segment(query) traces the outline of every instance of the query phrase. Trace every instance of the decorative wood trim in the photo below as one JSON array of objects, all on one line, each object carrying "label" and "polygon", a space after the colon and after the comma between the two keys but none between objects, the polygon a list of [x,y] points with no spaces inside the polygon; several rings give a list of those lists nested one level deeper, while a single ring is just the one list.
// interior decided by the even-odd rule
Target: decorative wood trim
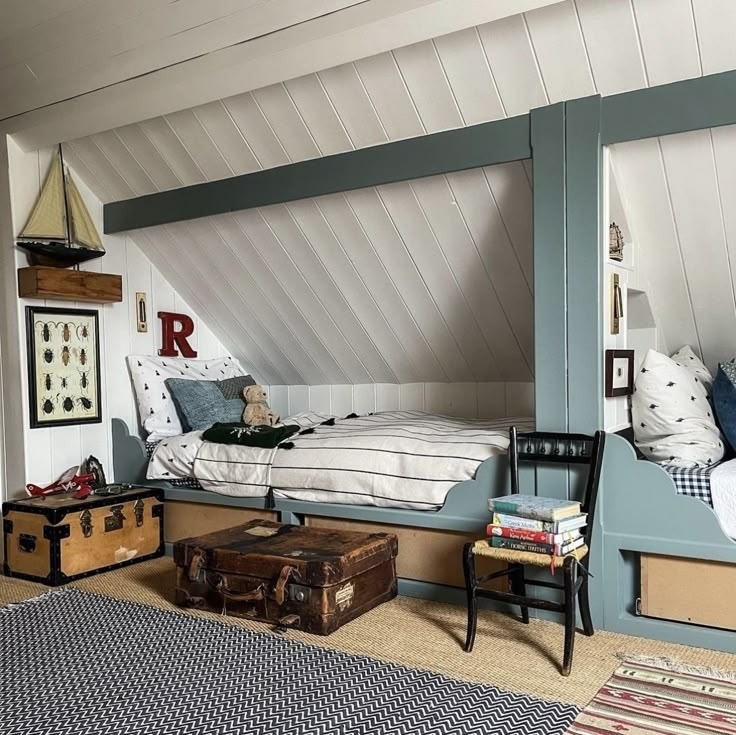
[{"label": "decorative wood trim", "polygon": [[111,203],[104,205],[104,233],[108,234],[320,196],[328,194],[386,184],[523,159],[531,157],[530,134],[530,118],[529,114],[408,139],[286,165],[236,177],[194,185]]},{"label": "decorative wood trim", "polygon": [[78,302],[105,303],[122,303],[122,276],[88,271],[81,271],[49,267],[33,266],[18,269],[18,295],[23,298],[54,299]]}]

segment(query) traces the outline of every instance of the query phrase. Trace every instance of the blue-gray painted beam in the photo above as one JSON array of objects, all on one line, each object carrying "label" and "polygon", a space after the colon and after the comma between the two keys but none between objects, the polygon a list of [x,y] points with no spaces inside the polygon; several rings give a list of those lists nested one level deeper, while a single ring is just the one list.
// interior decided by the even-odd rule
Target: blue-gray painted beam
[{"label": "blue-gray painted beam", "polygon": [[591,434],[603,427],[602,334],[602,281],[603,273],[601,232],[601,168],[602,154],[600,138],[601,112],[601,97],[593,96],[566,103],[566,164],[565,168],[567,225],[567,342],[568,418],[570,430]]},{"label": "blue-gray painted beam", "polygon": [[565,171],[565,108],[563,102],[531,111],[531,135],[533,159],[533,225],[534,277],[535,409],[537,429],[547,431],[566,431],[568,427],[567,410],[567,345],[566,242]]},{"label": "blue-gray painted beam", "polygon": [[408,139],[291,164],[222,180],[199,184],[106,204],[104,208],[104,232],[108,234],[286,202],[501,163],[530,157],[529,114]]},{"label": "blue-gray painted beam", "polygon": [[732,124],[736,124],[736,71],[726,72],[609,96],[602,99],[602,118],[601,141],[606,145]]},{"label": "blue-gray painted beam", "polygon": [[[571,431],[591,434],[603,427],[603,393],[602,364],[603,352],[601,284],[603,274],[601,232],[601,170],[602,152],[600,138],[601,112],[601,97],[593,96],[566,103],[566,164],[565,168],[567,224],[567,308],[568,418]],[[601,625],[603,618],[603,553],[601,541],[601,514],[596,517],[589,562],[592,575],[590,600],[591,614],[596,625]],[[569,497],[582,498],[584,475],[571,471]]]}]

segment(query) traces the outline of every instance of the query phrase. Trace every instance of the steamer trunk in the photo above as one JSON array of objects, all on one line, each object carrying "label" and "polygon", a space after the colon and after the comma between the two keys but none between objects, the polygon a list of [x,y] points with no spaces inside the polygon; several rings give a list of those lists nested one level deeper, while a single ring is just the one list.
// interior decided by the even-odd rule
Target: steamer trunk
[{"label": "steamer trunk", "polygon": [[23,578],[54,586],[64,584],[72,580],[163,555],[163,491],[154,489],[131,489],[112,496],[90,496],[83,500],[75,500],[72,494],[62,494],[3,503],[4,552],[4,572],[7,576]]},{"label": "steamer trunk", "polygon": [[180,540],[175,544],[174,557],[178,568],[176,602],[179,606],[194,607],[294,628],[325,636],[372,608],[396,596],[397,588],[395,566],[398,544],[395,534],[364,533],[281,524],[265,520],[254,520],[243,525],[198,537]]}]

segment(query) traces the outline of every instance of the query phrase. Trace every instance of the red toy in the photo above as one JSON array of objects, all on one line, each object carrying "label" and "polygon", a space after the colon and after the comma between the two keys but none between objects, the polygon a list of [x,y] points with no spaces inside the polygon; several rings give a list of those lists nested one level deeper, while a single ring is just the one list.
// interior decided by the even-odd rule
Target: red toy
[{"label": "red toy", "polygon": [[95,479],[94,473],[81,475],[77,474],[80,470],[80,466],[74,466],[65,471],[57,480],[45,487],[41,487],[34,484],[27,484],[25,489],[28,495],[34,497],[44,497],[49,495],[74,492],[74,499],[83,499],[92,493],[92,483]]}]

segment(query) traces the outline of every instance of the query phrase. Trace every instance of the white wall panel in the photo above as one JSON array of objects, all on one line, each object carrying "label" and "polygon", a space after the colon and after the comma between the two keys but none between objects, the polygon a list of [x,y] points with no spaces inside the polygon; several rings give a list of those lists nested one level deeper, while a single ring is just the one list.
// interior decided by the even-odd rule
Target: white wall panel
[{"label": "white wall panel", "polygon": [[691,0],[633,0],[634,7],[649,85],[654,86],[674,81],[698,76],[702,73]]},{"label": "white wall panel", "polygon": [[464,382],[459,383],[428,382],[424,383],[391,384],[377,383],[350,385],[272,385],[268,387],[270,406],[284,418],[305,411],[313,411],[343,417],[353,412],[364,414],[379,411],[416,410],[466,418],[499,418],[507,416],[528,417],[534,415],[534,384],[518,382],[510,383],[486,383]]},{"label": "white wall panel", "polygon": [[[195,321],[195,331],[191,343],[199,348],[201,358],[217,356],[223,349],[205,324],[175,292],[172,287],[128,235],[104,236],[106,256],[83,265],[83,269],[121,274],[123,281],[123,303],[97,305],[57,301],[23,300],[23,304],[43,305],[64,308],[95,308],[99,311],[100,327],[101,377],[103,422],[98,424],[25,430],[26,455],[25,459],[27,480],[37,483],[48,483],[71,466],[78,464],[90,454],[95,454],[112,479],[112,448],[110,430],[110,417],[122,418],[135,431],[138,418],[125,358],[128,354],[154,354],[160,344],[160,330],[155,315],[158,309],[174,310],[192,315]],[[24,154],[14,145],[11,163],[12,196],[14,227],[19,231],[37,197],[53,151],[47,150]],[[96,226],[101,230],[102,206],[74,169],[73,175]],[[147,292],[149,308],[149,332],[140,334],[136,329],[135,295],[137,291]],[[25,316],[21,309],[20,326],[21,340],[25,340]],[[23,398],[24,424],[29,425],[27,398]],[[25,256],[17,250],[16,259],[18,267],[26,265]],[[26,397],[28,388],[24,370],[23,384],[20,388]],[[26,361],[23,344],[17,346]]]}]

